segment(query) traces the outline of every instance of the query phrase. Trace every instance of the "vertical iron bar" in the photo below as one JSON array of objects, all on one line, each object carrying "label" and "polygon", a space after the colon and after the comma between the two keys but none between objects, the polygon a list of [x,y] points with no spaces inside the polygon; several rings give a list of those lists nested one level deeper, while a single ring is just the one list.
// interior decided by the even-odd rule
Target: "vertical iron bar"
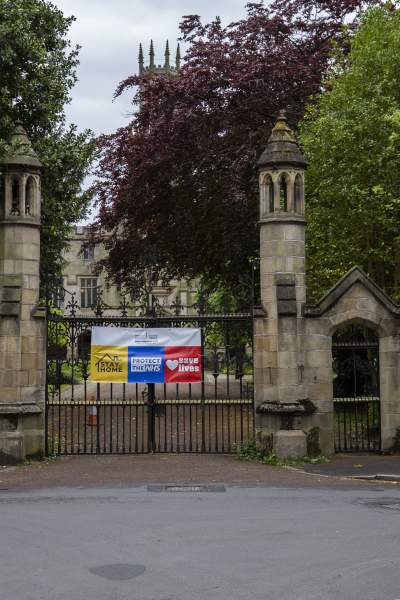
[{"label": "vertical iron bar", "polygon": [[124,394],[123,395],[122,400],[123,404],[122,413],[122,418],[123,424],[122,422],[123,434],[123,438],[122,442],[123,446],[123,453],[126,453],[126,434],[125,430],[126,426],[126,400]]},{"label": "vertical iron bar", "polygon": [[[90,426],[90,438],[91,446],[90,453],[93,454],[93,426]],[[94,405],[94,397],[91,397],[89,402],[89,406],[92,408]],[[90,419],[88,422],[89,422],[90,425]]]},{"label": "vertical iron bar", "polygon": [[[165,414],[164,423],[164,452],[167,452],[167,433],[168,413],[168,405],[169,404],[165,403],[165,411],[164,416]],[[165,399],[164,402],[166,402]]]},{"label": "vertical iron bar", "polygon": [[238,441],[237,438],[237,405],[235,402],[234,407],[234,442],[236,445]]},{"label": "vertical iron bar", "polygon": [[[148,415],[147,406],[143,403],[142,410],[141,428],[142,448],[142,454],[145,450],[145,416],[147,416],[147,422],[148,420]],[[149,450],[147,442],[146,452],[150,451]]]},{"label": "vertical iron bar", "polygon": [[170,452],[173,452],[174,450],[173,439],[173,410],[174,406],[171,401],[170,410],[170,422],[169,420],[170,426]]},{"label": "vertical iron bar", "polygon": [[96,451],[99,455],[100,451],[100,383],[97,383],[96,400],[96,411],[97,415],[96,426]]},{"label": "vertical iron bar", "polygon": [[[86,454],[87,450],[87,377],[85,377],[84,380],[83,401],[84,404],[83,409],[83,423],[84,431],[83,429],[84,443],[84,454]],[[86,375],[86,370],[85,373]]]},{"label": "vertical iron bar", "polygon": [[[49,326],[49,295],[48,280],[46,284],[45,300],[46,304],[45,319],[45,338],[44,342],[45,346],[45,456],[49,456],[49,388],[49,373],[48,356],[49,334],[48,330]],[[54,439],[53,439],[52,446],[53,444],[53,453],[54,451]],[[52,430],[52,438],[55,436]]]},{"label": "vertical iron bar", "polygon": [[130,401],[129,406],[129,452],[131,455],[132,451],[132,405]]},{"label": "vertical iron bar", "polygon": [[139,406],[136,402],[135,407],[135,449],[135,453],[138,453],[138,420]]},{"label": "vertical iron bar", "polygon": [[113,436],[114,422],[113,420],[114,416],[113,404],[111,401],[110,406],[110,412],[109,410],[110,418],[110,422],[109,437],[110,453],[113,453],[113,442],[114,434]]},{"label": "vertical iron bar", "polygon": [[189,399],[190,404],[189,402],[189,450],[190,454],[193,450],[192,443],[192,403]]},{"label": "vertical iron bar", "polygon": [[158,424],[157,431],[156,451],[159,452],[161,451],[161,415],[160,411],[162,410],[160,405],[158,403],[157,408],[157,426]]},{"label": "vertical iron bar", "polygon": [[[196,448],[196,452],[199,452],[198,427],[198,405],[196,402],[195,409],[195,434]],[[200,449],[201,451],[201,447],[200,445]]]},{"label": "vertical iron bar", "polygon": [[347,451],[348,442],[347,433],[347,429],[346,424],[347,426],[346,413],[346,404],[342,403],[340,404],[341,414],[342,425],[343,443],[343,451]]},{"label": "vertical iron bar", "polygon": [[202,363],[201,370],[202,376],[201,385],[201,425],[202,433],[201,452],[205,452],[205,391],[205,341],[204,328],[202,325],[201,330],[201,359]]},{"label": "vertical iron bar", "polygon": [[176,441],[177,453],[181,452],[180,451],[180,437],[179,433],[180,419],[180,413],[179,408],[180,410],[180,406],[179,401],[176,405],[176,423],[177,427],[176,436]]},{"label": "vertical iron bar", "polygon": [[155,448],[154,447],[154,435],[155,417],[154,410],[155,388],[155,383],[148,383],[148,401],[147,405],[148,413],[148,452],[154,452]]},{"label": "vertical iron bar", "polygon": [[228,404],[228,420],[227,425],[228,445],[228,453],[232,452],[231,451],[231,410],[231,406],[232,405]]}]

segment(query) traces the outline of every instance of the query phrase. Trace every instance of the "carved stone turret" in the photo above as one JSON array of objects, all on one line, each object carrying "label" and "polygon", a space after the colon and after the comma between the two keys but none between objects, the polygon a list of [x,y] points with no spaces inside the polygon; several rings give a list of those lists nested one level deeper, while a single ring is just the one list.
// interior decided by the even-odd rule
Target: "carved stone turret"
[{"label": "carved stone turret", "polygon": [[281,111],[266,146],[258,162],[260,193],[260,273],[262,307],[255,321],[255,352],[258,362],[255,366],[256,399],[258,426],[262,429],[279,429],[282,425],[281,416],[290,407],[290,415],[300,418],[305,412],[301,402],[308,396],[303,381],[304,364],[303,347],[303,313],[306,296],[305,291],[305,258],[304,171],[307,164],[288,125],[285,114]]},{"label": "carved stone turret", "polygon": [[307,164],[299,148],[292,131],[288,126],[285,114],[281,111],[264,151],[258,161],[260,193],[260,244],[262,281],[261,286],[262,302],[270,317],[275,318],[279,315],[296,315],[300,317],[302,308],[305,302],[305,228],[304,171]]},{"label": "carved stone turret", "polygon": [[267,144],[267,145],[258,162],[260,177],[260,220],[282,218],[291,219],[295,216],[304,216],[304,173],[307,163],[302,154],[294,137],[292,130],[288,127],[285,112],[281,111]]},{"label": "carved stone turret", "polygon": [[45,329],[44,314],[38,310],[39,291],[40,235],[41,190],[41,164],[21,123],[17,123],[5,155],[0,162],[0,457],[11,460],[21,460],[27,456],[40,455],[43,449],[43,430],[45,367]]}]

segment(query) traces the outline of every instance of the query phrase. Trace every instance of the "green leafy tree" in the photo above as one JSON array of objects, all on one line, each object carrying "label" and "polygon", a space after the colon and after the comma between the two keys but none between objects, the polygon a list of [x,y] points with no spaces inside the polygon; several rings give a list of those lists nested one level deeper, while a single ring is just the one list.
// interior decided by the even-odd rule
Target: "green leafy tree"
[{"label": "green leafy tree", "polygon": [[310,162],[307,179],[308,255],[309,290],[313,299],[318,297],[355,264],[359,265],[381,286],[395,298],[400,298],[400,90],[399,82],[400,64],[400,13],[391,2],[384,6],[371,8],[363,16],[356,34],[352,40],[349,55],[335,55],[334,66],[324,85],[324,90],[309,109],[301,126],[301,143]]},{"label": "green leafy tree", "polygon": [[64,106],[70,101],[70,92],[76,81],[79,47],[72,47],[67,35],[74,18],[65,16],[54,4],[45,0],[0,0],[0,154],[3,150],[16,121],[21,119],[44,166],[42,185],[42,281],[45,274],[59,275],[62,262],[61,254],[66,242],[70,226],[85,215],[90,202],[90,192],[82,192],[82,183],[95,156],[95,143],[91,131],[78,132],[75,126],[65,126]]}]

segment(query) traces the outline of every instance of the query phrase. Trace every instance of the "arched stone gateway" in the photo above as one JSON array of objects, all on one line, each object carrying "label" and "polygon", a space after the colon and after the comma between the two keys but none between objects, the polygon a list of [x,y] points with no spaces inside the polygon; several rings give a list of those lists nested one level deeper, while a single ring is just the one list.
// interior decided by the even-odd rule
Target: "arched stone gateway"
[{"label": "arched stone gateway", "polygon": [[[284,114],[280,114],[265,150],[259,161],[261,210],[260,229],[261,306],[256,309],[254,327],[256,430],[261,439],[274,439],[275,451],[282,456],[299,456],[306,451],[307,435],[318,433],[321,452],[328,455],[334,451],[370,451],[387,450],[393,445],[393,438],[400,423],[400,308],[356,266],[334,286],[316,306],[308,306],[306,300],[305,273],[305,225],[304,172],[306,165]],[[339,384],[345,386],[345,378],[334,380],[335,370],[340,362],[340,340],[344,331],[353,333],[354,354],[368,371],[368,375],[355,374],[359,379],[348,400],[339,400]],[[275,184],[275,211],[265,210],[266,183],[272,180]],[[280,202],[279,183],[283,174],[287,177],[286,202]],[[364,331],[364,340],[356,352],[357,332]]]}]

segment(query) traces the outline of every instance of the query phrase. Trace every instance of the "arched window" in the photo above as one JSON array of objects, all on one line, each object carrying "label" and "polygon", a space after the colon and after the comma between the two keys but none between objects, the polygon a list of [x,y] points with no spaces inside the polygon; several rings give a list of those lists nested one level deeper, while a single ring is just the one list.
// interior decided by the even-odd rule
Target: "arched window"
[{"label": "arched window", "polygon": [[302,213],[303,199],[303,190],[302,179],[300,175],[298,174],[295,179],[294,190],[294,209],[295,213],[300,214]]},{"label": "arched window", "polygon": [[267,201],[268,211],[270,212],[274,212],[274,185],[271,176],[267,176],[265,183],[267,195]]},{"label": "arched window", "polygon": [[262,180],[261,184],[260,185],[260,218],[263,219],[267,211],[267,190],[265,180]]},{"label": "arched window", "polygon": [[282,174],[280,178],[279,186],[280,192],[280,210],[283,211],[287,211],[288,207],[288,185],[287,178],[286,174]]},{"label": "arched window", "polygon": [[26,184],[25,205],[25,215],[33,215],[34,212],[35,202],[36,183],[33,177],[31,175],[27,180]]},{"label": "arched window", "polygon": [[12,215],[19,216],[20,214],[20,184],[19,180],[20,179],[14,178],[12,182],[12,197],[11,210],[10,214]]}]

